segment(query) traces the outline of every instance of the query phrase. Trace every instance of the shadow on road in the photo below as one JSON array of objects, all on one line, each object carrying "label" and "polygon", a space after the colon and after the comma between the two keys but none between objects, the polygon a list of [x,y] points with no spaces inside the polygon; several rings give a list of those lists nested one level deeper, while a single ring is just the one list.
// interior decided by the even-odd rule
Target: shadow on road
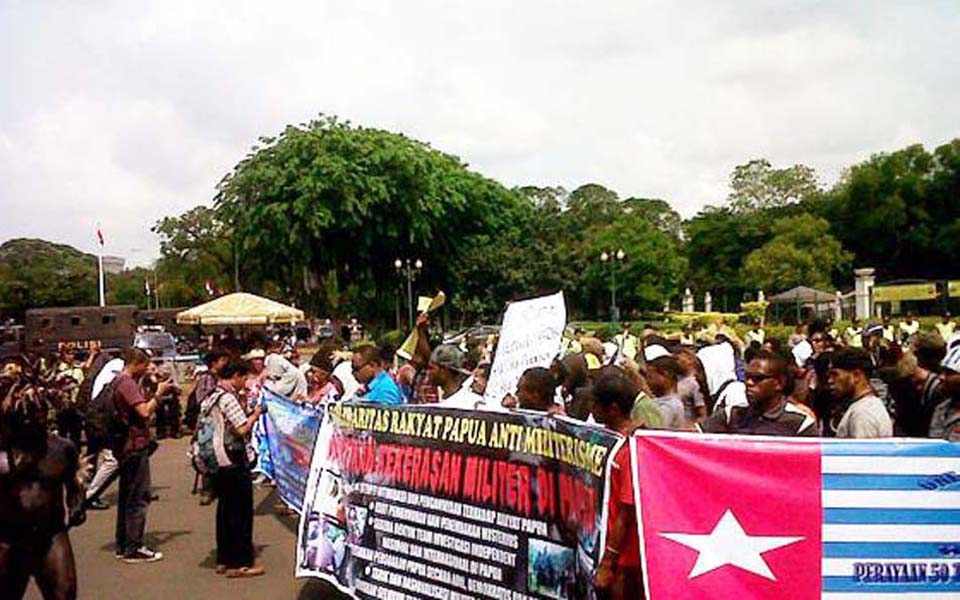
[{"label": "shadow on road", "polygon": [[317,580],[310,580],[305,583],[297,596],[297,600],[348,600],[350,597],[342,593],[332,585],[326,582]]}]

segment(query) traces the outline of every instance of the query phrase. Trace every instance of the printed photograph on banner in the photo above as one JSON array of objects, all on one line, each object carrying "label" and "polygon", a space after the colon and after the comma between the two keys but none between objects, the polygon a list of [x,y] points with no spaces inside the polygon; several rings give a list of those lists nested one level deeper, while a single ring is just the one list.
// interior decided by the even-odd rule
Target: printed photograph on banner
[{"label": "printed photograph on banner", "polygon": [[549,598],[570,598],[569,594],[575,589],[575,572],[574,553],[573,549],[544,540],[530,538],[528,549],[528,591]]},{"label": "printed photograph on banner", "polygon": [[606,521],[605,473],[612,450],[623,438],[607,430],[536,413],[469,412],[426,406],[387,407],[352,402],[332,407],[315,446],[299,533],[298,576],[322,577],[358,599],[394,597],[490,597],[523,600],[538,598],[590,600],[595,598],[593,583]]}]

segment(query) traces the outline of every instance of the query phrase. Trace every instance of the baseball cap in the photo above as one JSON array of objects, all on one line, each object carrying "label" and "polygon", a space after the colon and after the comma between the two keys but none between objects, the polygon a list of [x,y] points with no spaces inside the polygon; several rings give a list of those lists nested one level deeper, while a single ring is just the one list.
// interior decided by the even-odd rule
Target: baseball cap
[{"label": "baseball cap", "polygon": [[463,368],[464,357],[464,353],[456,346],[452,344],[441,344],[432,352],[431,359],[431,363],[441,367],[448,368],[459,373],[468,375],[471,373]]}]

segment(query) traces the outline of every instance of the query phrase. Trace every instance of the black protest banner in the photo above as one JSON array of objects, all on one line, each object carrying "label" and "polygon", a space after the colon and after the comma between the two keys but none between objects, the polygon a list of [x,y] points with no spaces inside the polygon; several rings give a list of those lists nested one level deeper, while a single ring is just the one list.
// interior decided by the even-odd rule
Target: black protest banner
[{"label": "black protest banner", "polygon": [[332,407],[317,442],[300,525],[297,576],[321,576],[357,598],[438,599],[492,598],[524,600],[530,598],[593,598],[592,581],[604,535],[606,520],[605,484],[609,457],[622,438],[601,428],[532,413],[485,412],[418,406],[389,408],[365,404],[345,404]]}]

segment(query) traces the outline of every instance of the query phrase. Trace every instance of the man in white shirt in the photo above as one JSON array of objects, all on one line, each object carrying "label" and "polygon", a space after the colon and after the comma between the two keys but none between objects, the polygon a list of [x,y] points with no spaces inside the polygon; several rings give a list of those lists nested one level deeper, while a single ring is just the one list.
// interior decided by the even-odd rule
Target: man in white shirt
[{"label": "man in white shirt", "polygon": [[[86,496],[86,505],[92,510],[106,510],[108,506],[101,496],[107,483],[119,470],[119,464],[112,450],[108,448],[100,448],[92,460],[95,471],[92,479],[87,487]],[[111,383],[123,371],[125,364],[121,358],[115,358],[105,363],[96,375],[91,392],[91,399],[96,398],[104,388]]]},{"label": "man in white shirt", "polygon": [[899,325],[902,341],[906,342],[909,338],[917,333],[920,328],[920,324],[915,317],[912,311],[907,313],[905,320],[900,322]]},{"label": "man in white shirt", "polygon": [[765,340],[765,333],[760,320],[756,320],[752,329],[747,332],[745,337],[747,345],[754,341],[755,341],[762,346]]},{"label": "man in white shirt", "polygon": [[949,311],[942,316],[942,321],[935,326],[942,339],[945,341],[949,340],[953,335],[955,331],[955,325],[952,319]]}]

